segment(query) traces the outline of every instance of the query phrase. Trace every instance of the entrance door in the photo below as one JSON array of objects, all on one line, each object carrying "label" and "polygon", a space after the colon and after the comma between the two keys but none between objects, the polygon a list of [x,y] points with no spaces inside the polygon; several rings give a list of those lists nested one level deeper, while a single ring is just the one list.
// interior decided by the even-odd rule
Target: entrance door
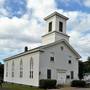
[{"label": "entrance door", "polygon": [[58,72],[57,77],[58,81],[57,79],[58,83],[59,84],[65,84],[66,77],[66,73],[62,72]]}]

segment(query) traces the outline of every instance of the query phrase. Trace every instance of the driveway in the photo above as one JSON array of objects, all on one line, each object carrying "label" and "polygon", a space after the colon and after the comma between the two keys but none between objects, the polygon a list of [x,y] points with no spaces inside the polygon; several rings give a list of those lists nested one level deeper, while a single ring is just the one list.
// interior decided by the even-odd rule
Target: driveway
[{"label": "driveway", "polygon": [[90,90],[90,88],[77,88],[71,87],[68,87],[60,89],[61,90]]},{"label": "driveway", "polygon": [[63,87],[65,88],[57,89],[50,89],[53,90],[90,90],[90,88],[80,88],[68,87]]}]

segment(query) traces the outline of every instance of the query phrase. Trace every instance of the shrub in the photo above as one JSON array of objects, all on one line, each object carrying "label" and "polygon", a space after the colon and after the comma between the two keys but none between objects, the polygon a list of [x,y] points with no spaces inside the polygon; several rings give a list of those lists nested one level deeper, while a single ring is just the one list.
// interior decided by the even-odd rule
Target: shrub
[{"label": "shrub", "polygon": [[39,81],[39,84],[40,88],[46,88],[44,89],[49,88],[55,88],[56,86],[57,81],[55,80],[42,79]]},{"label": "shrub", "polygon": [[71,82],[71,86],[74,87],[85,87],[86,86],[86,82],[81,80],[74,80]]}]

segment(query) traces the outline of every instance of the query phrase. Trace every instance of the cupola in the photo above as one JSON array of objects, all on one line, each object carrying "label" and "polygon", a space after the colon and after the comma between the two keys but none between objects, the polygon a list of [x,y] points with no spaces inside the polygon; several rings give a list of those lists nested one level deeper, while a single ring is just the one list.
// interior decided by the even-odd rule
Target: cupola
[{"label": "cupola", "polygon": [[57,12],[55,12],[51,14],[44,18],[44,19],[46,22],[45,36],[44,34],[42,37],[42,43],[43,45],[47,44],[52,43],[58,40],[64,39],[68,41],[69,41],[69,37],[66,33],[66,21],[69,19],[67,17]]}]

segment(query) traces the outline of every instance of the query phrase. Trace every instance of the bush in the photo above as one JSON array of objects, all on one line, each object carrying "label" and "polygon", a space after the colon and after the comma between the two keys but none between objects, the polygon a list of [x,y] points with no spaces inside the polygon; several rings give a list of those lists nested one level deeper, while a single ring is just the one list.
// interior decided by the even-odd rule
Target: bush
[{"label": "bush", "polygon": [[85,87],[86,86],[86,82],[81,80],[74,80],[71,82],[71,86],[74,87]]},{"label": "bush", "polygon": [[54,80],[43,79],[39,81],[39,84],[40,88],[46,88],[44,89],[49,88],[55,88],[56,86],[57,81],[55,80]]}]

